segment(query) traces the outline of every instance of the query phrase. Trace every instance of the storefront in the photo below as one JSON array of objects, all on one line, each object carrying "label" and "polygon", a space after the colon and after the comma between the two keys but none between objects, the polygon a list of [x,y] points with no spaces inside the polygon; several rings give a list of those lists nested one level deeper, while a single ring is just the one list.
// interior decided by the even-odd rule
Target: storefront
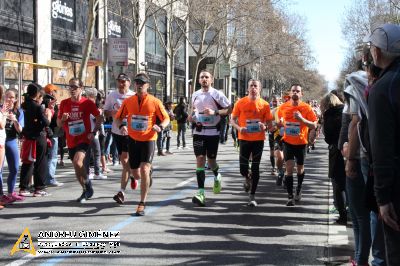
[{"label": "storefront", "polygon": [[34,1],[30,0],[2,0],[0,3],[0,59],[6,59],[2,61],[0,67],[0,83],[5,85],[6,88],[14,88],[18,89],[22,88],[35,79],[32,65],[26,64],[18,64],[16,61],[34,62],[34,51],[35,43],[34,39],[35,31],[34,8]]},{"label": "storefront", "polygon": [[[52,25],[51,32],[51,42],[52,46],[51,53],[51,58],[55,60],[62,60],[62,69],[54,69],[52,72],[52,82],[62,87],[66,86],[70,78],[79,76],[80,63],[82,59],[83,45],[85,39],[88,20],[88,1],[84,0],[53,0],[51,8],[51,21]],[[94,66],[87,68],[87,74],[84,83],[85,86],[96,86],[96,70]]]}]

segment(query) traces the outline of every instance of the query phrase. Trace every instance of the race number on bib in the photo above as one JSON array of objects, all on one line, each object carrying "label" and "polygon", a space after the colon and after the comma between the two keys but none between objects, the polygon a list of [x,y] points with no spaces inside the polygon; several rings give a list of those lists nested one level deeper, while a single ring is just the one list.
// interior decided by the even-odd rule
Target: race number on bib
[{"label": "race number on bib", "polygon": [[261,132],[261,129],[259,124],[257,124],[261,121],[257,120],[246,120],[246,128],[248,133],[254,133]]},{"label": "race number on bib", "polygon": [[206,125],[214,125],[214,121],[215,117],[216,116],[210,115],[199,114],[198,116],[198,120],[201,124]]},{"label": "race number on bib", "polygon": [[149,118],[148,116],[132,115],[131,120],[131,128],[135,131],[144,131],[146,130],[148,126],[148,122]]},{"label": "race number on bib", "polygon": [[291,136],[299,136],[300,134],[300,122],[286,122],[285,127],[285,131],[286,135]]},{"label": "race number on bib", "polygon": [[84,133],[85,132],[85,128],[83,120],[76,120],[68,123],[69,133],[72,136],[78,136]]}]

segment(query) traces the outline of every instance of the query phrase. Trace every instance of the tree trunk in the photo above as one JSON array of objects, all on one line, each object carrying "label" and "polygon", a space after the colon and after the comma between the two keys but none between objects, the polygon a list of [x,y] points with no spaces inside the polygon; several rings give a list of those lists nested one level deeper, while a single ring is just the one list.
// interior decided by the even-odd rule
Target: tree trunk
[{"label": "tree trunk", "polygon": [[94,35],[95,23],[94,23],[96,18],[97,12],[96,8],[98,3],[98,0],[89,0],[88,28],[87,31],[86,38],[84,46],[84,52],[83,52],[81,65],[78,78],[85,84],[87,69],[87,65],[89,58],[90,52],[92,48],[93,37]]},{"label": "tree trunk", "polygon": [[174,55],[173,51],[171,51],[170,64],[170,99],[173,103],[174,99],[174,90],[175,86],[174,79]]}]

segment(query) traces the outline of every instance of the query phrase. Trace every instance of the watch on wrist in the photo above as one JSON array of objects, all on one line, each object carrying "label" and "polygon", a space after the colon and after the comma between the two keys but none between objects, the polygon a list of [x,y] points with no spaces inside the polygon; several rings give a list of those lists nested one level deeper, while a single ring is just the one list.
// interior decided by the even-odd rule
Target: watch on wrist
[{"label": "watch on wrist", "polygon": [[215,110],[215,115],[219,115],[219,110]]},{"label": "watch on wrist", "polygon": [[120,129],[124,126],[126,125],[122,124],[119,126],[119,130]]},{"label": "watch on wrist", "polygon": [[158,125],[161,130],[164,130],[164,128],[161,124],[159,125]]}]

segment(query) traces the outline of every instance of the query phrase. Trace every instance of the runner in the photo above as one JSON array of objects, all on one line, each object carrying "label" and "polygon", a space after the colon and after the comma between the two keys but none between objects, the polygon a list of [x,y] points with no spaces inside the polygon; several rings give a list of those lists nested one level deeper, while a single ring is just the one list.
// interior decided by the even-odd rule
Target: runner
[{"label": "runner", "polygon": [[[83,82],[77,78],[72,78],[69,82],[69,91],[72,97],[62,100],[60,106],[57,121],[57,125],[64,128],[67,142],[67,146],[69,151],[69,155],[74,167],[76,176],[83,189],[81,196],[77,200],[78,202],[82,203],[93,196],[94,191],[91,182],[88,177],[89,169],[89,144],[100,127],[102,121],[102,117],[95,103],[82,96]],[[91,126],[90,115],[95,116],[96,122],[94,130],[91,133]]]},{"label": "runner", "polygon": [[[121,131],[122,135],[129,135],[128,146],[129,158],[129,162],[132,174],[136,180],[141,179],[141,192],[140,201],[136,210],[136,215],[141,216],[145,215],[145,204],[149,188],[152,184],[151,173],[151,166],[155,148],[155,142],[157,138],[157,133],[164,129],[170,122],[169,117],[161,101],[148,93],[147,91],[150,86],[150,77],[145,73],[138,73],[134,79],[136,94],[123,101],[122,105],[115,116],[115,120],[116,124]],[[158,126],[156,123],[156,116],[161,122]],[[122,123],[126,117],[128,123]]]},{"label": "runner", "polygon": [[[248,96],[243,98],[236,103],[232,112],[231,121],[232,126],[238,130],[240,142],[240,153],[239,157],[240,167],[240,173],[245,179],[244,188],[247,193],[250,189],[248,206],[256,207],[257,203],[255,199],[255,194],[259,180],[259,167],[262,155],[264,144],[266,127],[265,123],[268,123],[270,129],[273,117],[271,113],[269,104],[260,97],[261,84],[259,80],[255,80],[251,79],[248,84]],[[251,174],[249,171],[249,161],[250,155],[252,157],[251,170]]]},{"label": "runner", "polygon": [[[130,169],[129,164],[129,159],[128,148],[129,138],[127,134],[123,134],[120,129],[117,125],[115,119],[112,123],[112,127],[111,130],[113,139],[115,142],[120,161],[122,165],[121,180],[121,184],[120,189],[117,193],[113,198],[118,204],[123,204],[125,200],[125,192],[129,179],[129,173]],[[105,101],[104,110],[106,117],[113,117],[117,112],[121,106],[123,101],[128,98],[135,94],[130,88],[131,81],[129,77],[124,73],[120,73],[117,78],[118,90],[113,91],[107,96]],[[138,184],[137,180],[131,177],[131,188],[136,189]],[[126,118],[124,118],[122,122],[126,126]]]},{"label": "runner", "polygon": [[198,193],[192,198],[192,202],[200,206],[205,206],[205,196],[204,192],[205,174],[205,169],[206,155],[207,157],[208,165],[212,170],[215,176],[214,181],[213,192],[218,194],[221,190],[221,176],[219,172],[219,167],[216,162],[216,158],[218,150],[219,140],[219,129],[221,116],[227,116],[231,109],[229,101],[223,93],[212,87],[213,77],[211,73],[207,70],[201,70],[199,77],[199,82],[201,85],[201,89],[193,93],[192,98],[192,105],[188,120],[193,123],[194,127],[193,134],[193,146],[197,164],[196,173],[198,185]]},{"label": "runner", "polygon": [[[278,110],[279,126],[284,128],[284,134],[283,138],[284,144],[284,155],[286,166],[286,177],[285,177],[288,195],[288,201],[286,206],[293,206],[295,205],[294,201],[299,201],[301,198],[301,189],[305,174],[304,171],[304,162],[306,154],[306,146],[308,142],[308,128],[314,129],[316,128],[317,118],[310,105],[307,104],[301,101],[302,93],[302,87],[298,83],[291,86],[290,94],[291,100],[281,105]],[[293,175],[294,159],[296,159],[297,169],[297,175],[298,181],[295,196],[293,196]]]}]

